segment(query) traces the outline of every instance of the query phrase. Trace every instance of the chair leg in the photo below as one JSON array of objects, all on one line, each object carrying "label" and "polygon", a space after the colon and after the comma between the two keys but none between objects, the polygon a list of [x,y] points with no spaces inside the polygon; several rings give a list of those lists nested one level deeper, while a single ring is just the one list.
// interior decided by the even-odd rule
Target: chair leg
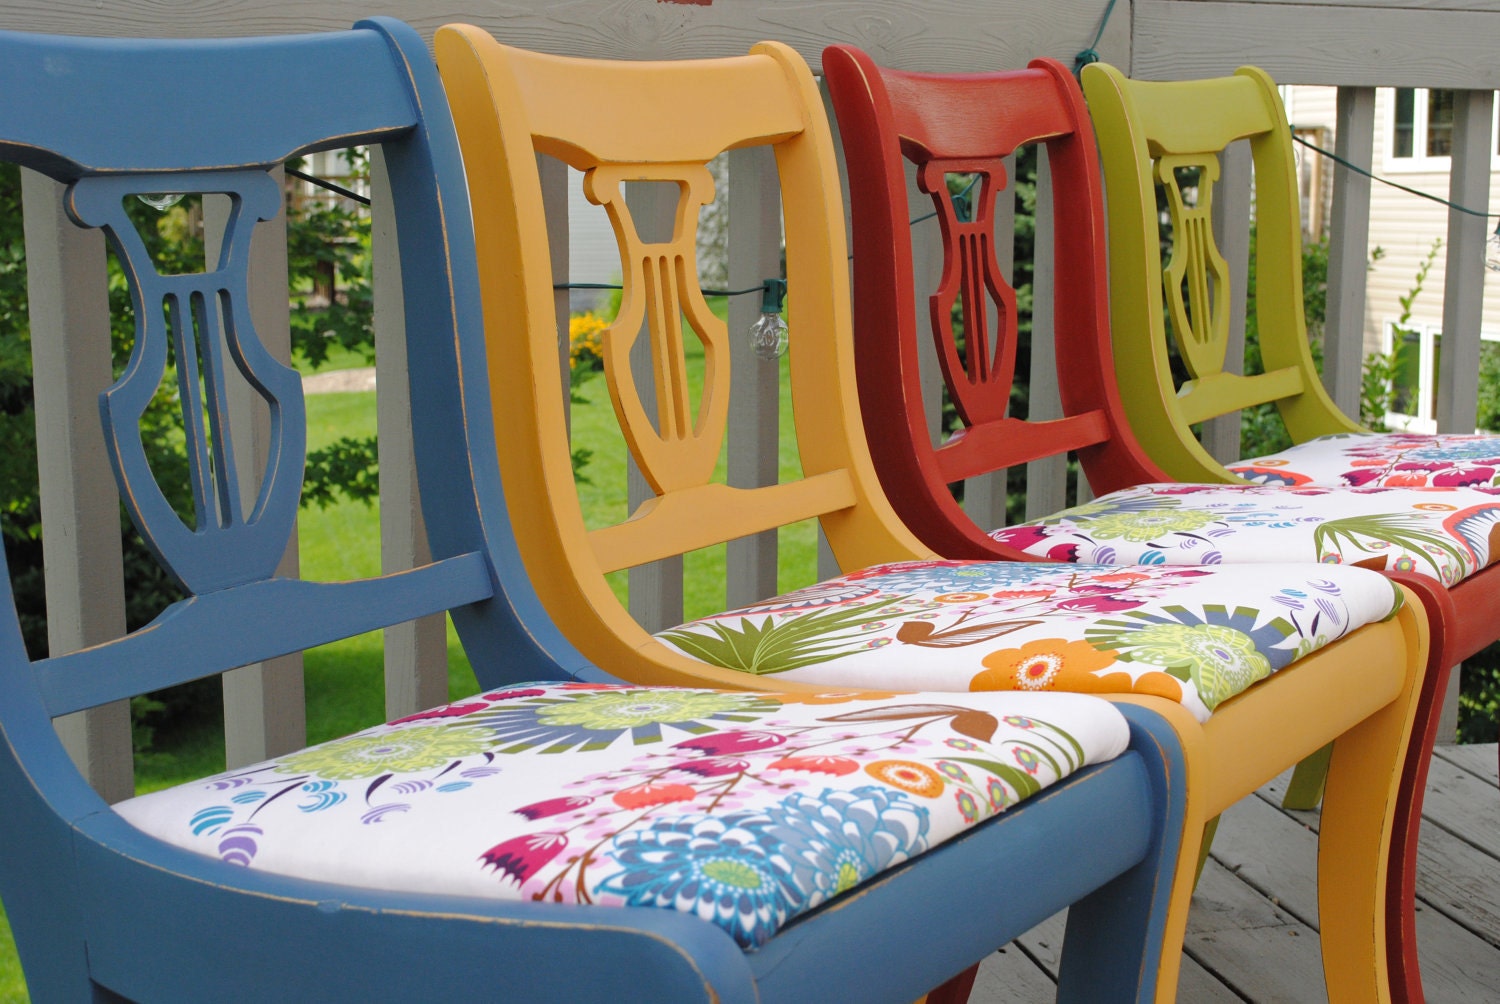
[{"label": "chair leg", "polygon": [[1411,728],[1416,715],[1422,668],[1411,673],[1394,701],[1338,739],[1334,745],[1324,797],[1318,863],[1319,908],[1323,959],[1330,1004],[1383,1004],[1393,999],[1388,956],[1388,882],[1392,834],[1400,807],[1403,770]]},{"label": "chair leg", "polygon": [[1207,822],[1204,828],[1194,878],[1194,889],[1200,879],[1211,849],[1221,817],[1215,816]]},{"label": "chair leg", "polygon": [[976,963],[928,993],[918,1004],[965,1004],[968,1000],[981,963]]},{"label": "chair leg", "polygon": [[1332,743],[1299,761],[1295,769],[1282,803],[1282,808],[1294,810],[1310,810],[1316,808],[1323,796],[1329,761],[1332,754]]},{"label": "chair leg", "polygon": [[1417,851],[1420,837],[1421,813],[1433,749],[1446,692],[1453,673],[1448,668],[1437,668],[1430,664],[1420,692],[1396,806],[1396,817],[1392,837],[1386,903],[1388,949],[1393,998],[1408,1004],[1423,1004],[1425,997],[1421,979],[1414,918]]}]

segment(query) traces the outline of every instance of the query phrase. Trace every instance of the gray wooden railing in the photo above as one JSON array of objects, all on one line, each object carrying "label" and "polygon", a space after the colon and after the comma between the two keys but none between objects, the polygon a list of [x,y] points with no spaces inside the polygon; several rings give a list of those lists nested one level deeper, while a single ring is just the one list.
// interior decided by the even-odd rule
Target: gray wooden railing
[{"label": "gray wooden railing", "polygon": [[[1181,79],[1227,73],[1245,62],[1260,65],[1281,82],[1338,86],[1337,153],[1356,164],[1371,164],[1376,85],[1458,88],[1451,199],[1477,209],[1488,205],[1493,89],[1500,86],[1492,40],[1500,36],[1500,0],[1326,0],[1316,3],[1119,0],[1095,47],[1101,57],[1144,79]],[[1069,60],[1095,38],[1107,0],[812,0],[794,5],[768,0],[574,0],[518,0],[477,10],[471,20],[511,43],[545,51],[601,57],[666,59],[740,54],[762,37],[788,41],[817,67],[821,49],[835,40],[858,44],[887,66],[940,71],[1018,67],[1037,54]],[[86,645],[124,629],[114,485],[76,476],[81,469],[102,470],[93,398],[109,379],[103,244],[63,221],[56,185],[28,174],[25,196],[51,639],[55,652]],[[246,1],[164,5],[146,0],[13,0],[0,6],[0,28],[78,34],[222,36],[338,29],[376,11],[406,18],[429,37],[439,24],[427,4],[404,0],[375,5],[352,0]],[[382,567],[395,569],[422,557],[426,542],[416,511],[402,385],[400,294],[377,158],[373,194],[382,486]],[[1357,414],[1362,351],[1370,184],[1354,172],[1338,167],[1334,184],[1325,378],[1341,408]],[[1440,381],[1440,428],[1472,428],[1477,391],[1484,220],[1450,213]],[[291,660],[234,673],[225,683],[230,764],[243,763],[295,747],[304,738],[300,667]],[[769,162],[754,152],[734,152],[729,160],[729,288],[751,286],[777,269],[780,209]],[[776,476],[777,388],[767,369],[737,362],[729,478],[750,484]],[[387,710],[395,716],[442,700],[446,686],[443,625],[433,621],[393,631],[387,638]],[[121,706],[85,712],[59,727],[97,787],[114,799],[131,793],[129,719]],[[727,596],[736,605],[766,595],[775,587],[775,536],[766,535],[729,546]],[[680,609],[680,571],[665,567],[639,572],[631,579],[632,606],[648,626],[670,623]],[[1248,198],[1220,201],[1220,244],[1238,277],[1247,265]],[[1036,464],[1028,470],[1028,513],[1050,512],[1065,502],[1060,464]],[[268,254],[261,268],[264,324],[285,327],[285,263]],[[994,523],[1004,517],[1004,480],[993,475],[968,486],[969,504]],[[1035,351],[1031,405],[1039,415],[1057,407],[1046,351]],[[1238,455],[1238,423],[1230,416],[1208,431],[1213,450],[1224,460]],[[920,226],[915,233],[919,279],[936,275],[935,241]],[[552,231],[555,274],[567,276],[566,216],[561,213]],[[567,175],[554,167],[543,173],[549,200],[565,208]],[[744,331],[755,314],[754,298],[737,298],[731,305],[731,330]],[[1052,239],[1047,199],[1039,199],[1038,249]],[[1034,319],[1039,350],[1052,336],[1045,308]],[[1229,156],[1225,175],[1248,176],[1248,156]],[[1051,276],[1038,265],[1035,300],[1045,305]],[[558,294],[558,325],[566,353],[567,297]]]}]

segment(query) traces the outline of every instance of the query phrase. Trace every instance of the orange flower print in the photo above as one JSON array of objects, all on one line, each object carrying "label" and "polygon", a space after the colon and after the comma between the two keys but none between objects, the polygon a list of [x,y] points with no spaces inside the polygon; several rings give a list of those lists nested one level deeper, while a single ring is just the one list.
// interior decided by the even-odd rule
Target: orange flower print
[{"label": "orange flower print", "polygon": [[1098,650],[1085,641],[1055,638],[1031,641],[1016,649],[1005,649],[990,654],[982,660],[987,669],[971,681],[971,690],[1020,689],[1024,690],[1067,689],[1056,687],[1059,676],[1074,677],[1107,667],[1116,661],[1116,652],[1112,650]]},{"label": "orange flower print", "polygon": [[611,799],[622,808],[631,810],[684,801],[691,801],[697,794],[693,787],[683,784],[659,784],[647,782],[624,789],[614,794]]},{"label": "orange flower print", "polygon": [[885,700],[899,696],[903,696],[904,692],[869,691],[853,691],[810,693],[796,692],[777,694],[774,698],[784,704],[829,705],[846,703],[857,700]]},{"label": "orange flower print", "polygon": [[1030,641],[1019,648],[999,650],[984,657],[982,662],[987,668],[971,679],[970,690],[1048,690],[1084,693],[1146,693],[1176,701],[1182,700],[1181,684],[1166,672],[1150,671],[1133,680],[1128,672],[1097,673],[1117,662],[1117,651],[1110,649],[1100,650],[1085,641],[1055,638]]},{"label": "orange flower print", "polygon": [[904,760],[880,760],[865,766],[864,770],[875,779],[912,794],[927,798],[934,798],[940,795],[944,789],[944,781],[937,772],[923,764]]},{"label": "orange flower print", "polygon": [[1150,578],[1148,574],[1138,571],[1125,570],[1093,575],[1088,578],[1089,583],[1111,585],[1132,585]]}]

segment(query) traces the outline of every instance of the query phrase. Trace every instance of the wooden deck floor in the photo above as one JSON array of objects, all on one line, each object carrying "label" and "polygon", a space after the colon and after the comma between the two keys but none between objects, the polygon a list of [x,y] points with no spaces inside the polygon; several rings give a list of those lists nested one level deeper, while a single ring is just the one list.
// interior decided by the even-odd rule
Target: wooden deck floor
[{"label": "wooden deck floor", "polygon": [[[1178,1000],[1186,1004],[1248,1001],[1257,1004],[1315,1004],[1326,1001],[1319,952],[1315,873],[1317,813],[1281,810],[1284,776],[1227,811],[1193,902]],[[1432,765],[1419,852],[1417,923],[1425,990],[1430,1004],[1493,1004],[1500,1001],[1500,787],[1497,783],[1497,748],[1492,745],[1440,747]],[[990,958],[982,967],[971,998],[972,1004],[1051,1002],[1065,918],[1060,913]]]}]

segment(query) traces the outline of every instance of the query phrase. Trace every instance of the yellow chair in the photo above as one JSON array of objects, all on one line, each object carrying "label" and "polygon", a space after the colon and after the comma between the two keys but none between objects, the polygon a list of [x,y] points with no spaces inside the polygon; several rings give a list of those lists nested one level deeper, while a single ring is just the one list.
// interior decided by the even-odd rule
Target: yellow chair
[{"label": "yellow chair", "polygon": [[[1327,979],[1333,1001],[1387,1001],[1383,891],[1395,785],[1428,646],[1425,621],[1416,601],[1355,617],[1339,639],[1283,639],[1278,672],[1255,684],[1267,652],[1245,650],[1219,664],[1201,648],[1155,659],[1135,643],[1149,636],[1262,642],[1269,624],[1234,591],[1252,580],[1284,584],[1336,573],[1343,598],[1391,596],[1389,581],[1360,569],[1298,566],[1187,570],[939,560],[902,526],[882,494],[864,442],[855,386],[843,217],[831,137],[815,83],[806,65],[788,47],[764,42],[744,58],[668,63],[616,63],[539,55],[504,47],[476,28],[450,25],[437,33],[437,57],[458,125],[474,212],[497,433],[505,491],[523,558],[552,617],[589,659],[634,682],[791,688],[798,683],[900,689],[1081,689],[1152,708],[1174,724],[1188,757],[1188,821],[1173,890],[1166,945],[1181,944],[1202,824],[1295,762],[1334,739],[1320,850],[1320,908]],[[803,479],[757,489],[732,488],[711,479],[726,427],[729,332],[708,312],[696,277],[695,226],[712,186],[704,164],[723,150],[758,144],[773,148],[782,191],[790,311],[792,393]],[[609,388],[627,443],[656,495],[619,525],[586,530],[571,470],[537,154],[553,156],[584,172],[585,194],[608,211],[621,249],[624,288],[619,317],[603,338]],[[606,573],[817,516],[846,576],[652,636],[633,620],[605,583]],[[623,180],[668,181],[680,192],[675,231],[661,244],[641,241],[620,192]],[[651,340],[656,422],[640,401],[628,355],[643,321]],[[683,317],[705,348],[704,387],[695,409],[683,368]],[[1174,999],[1179,954],[1163,951],[1157,999]]]},{"label": "yellow chair", "polygon": [[[1118,382],[1132,427],[1155,461],[1174,478],[1186,482],[1242,482],[1201,447],[1190,426],[1248,406],[1274,401],[1294,442],[1365,431],[1337,408],[1325,390],[1310,353],[1302,307],[1300,207],[1290,131],[1275,83],[1261,70],[1244,66],[1233,77],[1169,83],[1131,81],[1113,67],[1098,63],[1085,69],[1082,81],[1098,141],[1108,200],[1111,317]],[[1242,138],[1250,141],[1255,173],[1256,237],[1256,307],[1265,371],[1247,376],[1225,371],[1231,287],[1226,264],[1213,241],[1210,215],[1219,169],[1218,153]],[[1162,267],[1156,191],[1163,187],[1176,241],[1168,264]],[[1172,373],[1170,346],[1174,343],[1189,378],[1179,386]]]},{"label": "yellow chair", "polygon": [[[1330,398],[1312,361],[1303,312],[1302,228],[1291,132],[1275,82],[1257,67],[1242,67],[1232,77],[1178,82],[1132,81],[1114,67],[1099,63],[1086,68],[1081,78],[1098,141],[1107,195],[1112,336],[1117,384],[1130,425],[1153,460],[1176,481],[1242,485],[1247,481],[1316,494],[1347,491],[1364,513],[1384,505],[1389,511],[1368,516],[1369,539],[1354,542],[1365,563],[1407,582],[1423,596],[1430,620],[1433,666],[1452,667],[1496,640],[1500,628],[1499,503],[1486,493],[1464,491],[1500,482],[1500,436],[1370,432],[1341,412]],[[1213,242],[1210,217],[1223,149],[1238,140],[1248,140],[1253,158],[1256,238],[1256,318],[1264,367],[1261,373],[1241,375],[1225,371],[1231,286],[1225,261]],[[1239,409],[1273,401],[1295,446],[1277,453],[1223,465],[1202,448],[1192,425]],[[1402,548],[1388,548],[1414,507],[1401,491],[1422,492],[1414,508],[1448,512],[1434,546],[1471,559],[1460,570],[1421,578],[1394,557]],[[1409,907],[1391,921],[1404,925],[1404,953],[1392,956],[1395,981],[1420,1000],[1414,921]],[[1287,805],[1309,809],[1317,803],[1319,775],[1314,761],[1298,772],[1287,794]],[[1417,819],[1426,780],[1426,756],[1407,763],[1402,794]],[[1409,903],[1416,865],[1415,826],[1395,848]],[[1163,266],[1157,189],[1164,191],[1173,238],[1171,255]],[[1438,715],[1423,707],[1423,733],[1412,741],[1431,748]],[[1446,679],[1431,680],[1425,704],[1440,704]],[[1187,378],[1173,375],[1173,347]]]}]

